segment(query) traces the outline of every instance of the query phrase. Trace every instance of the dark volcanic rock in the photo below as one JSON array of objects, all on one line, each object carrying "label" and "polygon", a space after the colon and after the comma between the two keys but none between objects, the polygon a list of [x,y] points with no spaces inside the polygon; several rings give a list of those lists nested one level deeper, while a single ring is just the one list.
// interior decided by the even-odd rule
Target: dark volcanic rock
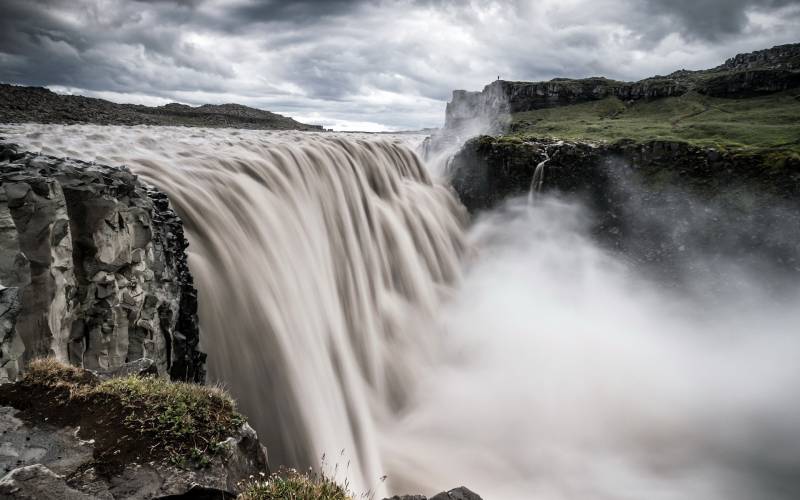
[{"label": "dark volcanic rock", "polygon": [[486,136],[480,136],[467,142],[451,161],[449,168],[451,183],[465,206],[472,212],[493,207],[509,198],[529,194],[536,166],[545,161],[544,185],[549,189],[558,189],[567,193],[583,192],[589,185],[596,185],[601,179],[597,173],[600,160],[600,149],[590,144],[549,140],[535,141],[524,141]]},{"label": "dark volcanic rock", "polygon": [[430,500],[481,500],[481,497],[467,488],[462,486],[449,491],[440,493],[431,498]]},{"label": "dark volcanic rock", "polygon": [[467,488],[462,486],[448,491],[439,493],[429,499],[422,495],[412,495],[394,496],[383,500],[481,500],[481,497]]},{"label": "dark volcanic rock", "polygon": [[483,136],[470,140],[449,164],[452,185],[470,212],[475,212],[500,205],[511,198],[530,195],[536,167],[544,161],[542,190],[564,197],[580,200],[590,210],[592,231],[601,241],[625,254],[634,262],[656,264],[669,273],[692,264],[691,252],[710,254],[712,260],[724,259],[758,265],[765,273],[769,268],[787,280],[797,279],[800,268],[800,160],[794,155],[776,155],[775,151],[733,152],[696,147],[683,143],[656,141],[644,143],[591,144],[548,140],[531,141]]},{"label": "dark volcanic rock", "polygon": [[682,187],[705,197],[715,196],[745,187],[787,201],[797,201],[800,196],[800,159],[792,155],[781,155],[769,150],[748,152],[725,151],[693,146],[686,143],[653,140],[645,143],[621,142],[610,144],[595,144],[583,142],[559,141],[551,139],[529,140],[501,137],[481,136],[469,140],[451,161],[449,169],[452,184],[467,208],[472,212],[492,207],[509,198],[530,192],[536,166],[549,156],[545,169],[544,185],[546,189],[557,190],[565,194],[582,195],[588,192],[609,193],[609,181],[619,176],[608,164],[622,162],[631,166],[636,175],[653,188],[670,186]]},{"label": "dark volcanic rock", "polygon": [[30,359],[50,355],[64,362],[102,372],[113,371],[129,362],[144,358],[152,359],[159,374],[169,374],[177,380],[203,381],[205,355],[198,349],[197,296],[187,264],[186,245],[182,224],[164,194],[140,183],[129,170],[16,151],[14,147],[0,144],[0,256],[0,329],[3,334],[0,380],[14,380]]},{"label": "dark volcanic rock", "polygon": [[100,99],[71,95],[56,94],[45,88],[0,84],[0,123],[22,123],[26,122],[47,123],[90,123],[106,125],[151,125],[243,128],[248,129],[272,129],[322,131],[322,126],[303,124],[285,116],[236,104],[206,105],[195,107],[174,103],[156,107],[127,104],[119,104]]},{"label": "dark volcanic rock", "polygon": [[800,69],[800,44],[786,44],[767,49],[737,55],[727,60],[721,67],[728,70],[748,70],[757,68],[768,69]]},{"label": "dark volcanic rock", "polygon": [[747,97],[778,92],[794,88],[800,86],[800,71],[773,69],[757,69],[731,72],[724,72],[710,78],[698,85],[698,92],[715,97]]}]

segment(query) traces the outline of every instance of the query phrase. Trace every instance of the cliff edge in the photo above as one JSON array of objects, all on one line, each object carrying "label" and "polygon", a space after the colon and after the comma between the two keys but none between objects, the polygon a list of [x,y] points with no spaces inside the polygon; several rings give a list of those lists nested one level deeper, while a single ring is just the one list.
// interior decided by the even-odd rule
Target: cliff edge
[{"label": "cliff edge", "polygon": [[100,372],[111,372],[139,359],[151,359],[158,374],[180,380],[203,382],[205,356],[198,348],[197,296],[187,264],[186,247],[182,224],[163,193],[143,184],[128,170],[18,151],[15,146],[0,144],[0,382],[15,381],[32,359],[46,357]]}]

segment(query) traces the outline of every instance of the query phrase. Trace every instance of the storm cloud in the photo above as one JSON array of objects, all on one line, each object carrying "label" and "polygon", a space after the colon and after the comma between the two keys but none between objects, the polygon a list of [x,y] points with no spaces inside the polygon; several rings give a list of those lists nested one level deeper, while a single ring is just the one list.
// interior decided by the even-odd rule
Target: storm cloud
[{"label": "storm cloud", "polygon": [[479,89],[495,78],[527,80],[600,75],[628,80],[684,69],[712,67],[739,53],[796,41],[800,32],[800,0],[515,0],[502,2],[439,0],[353,1],[161,0],[3,0],[0,4],[0,82],[48,86],[57,91],[90,95],[118,101],[154,104],[176,101],[190,104],[236,102],[280,112],[308,122],[345,129],[392,129],[440,126],[445,103],[454,88]]}]

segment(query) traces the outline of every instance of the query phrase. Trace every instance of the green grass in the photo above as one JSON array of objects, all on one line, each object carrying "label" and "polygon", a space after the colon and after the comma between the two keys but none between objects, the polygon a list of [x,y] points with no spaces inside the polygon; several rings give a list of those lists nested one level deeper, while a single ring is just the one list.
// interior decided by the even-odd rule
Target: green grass
[{"label": "green grass", "polygon": [[[66,414],[76,410],[108,416],[93,422],[83,422],[85,429],[103,436],[108,446],[115,446],[114,439],[130,442],[127,446],[132,455],[149,450],[153,457],[166,459],[176,465],[205,466],[217,451],[220,443],[237,432],[245,420],[235,409],[234,401],[220,388],[170,381],[162,378],[131,376],[100,381],[88,371],[62,364],[52,359],[39,359],[31,362],[22,380],[16,384],[34,397],[51,399],[40,403],[49,403],[53,412]],[[119,437],[108,434],[119,431]]]},{"label": "green grass", "polygon": [[348,489],[347,485],[341,486],[332,479],[321,473],[310,472],[306,473],[300,473],[292,469],[287,469],[271,475],[257,478],[252,478],[239,484],[240,493],[236,500],[351,500],[355,497]]},{"label": "green grass", "polygon": [[680,96],[626,104],[614,97],[597,101],[512,114],[510,135],[521,138],[532,137],[549,137],[561,139],[607,142],[629,139],[639,142],[658,140],[685,142],[700,146],[750,149],[779,148],[800,153],[800,92],[795,90],[766,96],[743,99],[714,98],[691,92]]},{"label": "green grass", "polygon": [[234,434],[244,421],[243,417],[237,413],[232,399],[220,389],[180,382],[171,382],[162,378],[129,376],[106,381],[91,390],[96,395],[104,395],[119,400],[130,413],[125,418],[125,425],[145,436],[149,436],[167,452],[173,462],[180,462],[187,459],[202,465],[214,454],[219,443]]}]

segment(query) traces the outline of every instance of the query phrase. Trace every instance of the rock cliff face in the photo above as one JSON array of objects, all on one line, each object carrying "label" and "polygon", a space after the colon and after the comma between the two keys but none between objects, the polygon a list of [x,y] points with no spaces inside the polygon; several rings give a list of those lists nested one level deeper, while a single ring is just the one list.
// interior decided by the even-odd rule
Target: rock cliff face
[{"label": "rock cliff face", "polygon": [[776,271],[776,285],[781,279],[796,280],[800,272],[800,202],[800,157],[784,155],[773,156],[772,152],[729,152],[670,142],[596,144],[551,140],[520,140],[514,138],[481,136],[468,141],[450,163],[449,170],[453,186],[464,204],[472,213],[497,206],[515,197],[536,195],[536,189],[581,201],[589,208],[593,233],[602,241],[623,252],[635,261],[654,263],[673,269],[682,263],[690,248],[735,260],[757,258]]},{"label": "rock cliff face", "polygon": [[446,110],[445,129],[475,128],[475,123],[492,125],[484,126],[483,133],[496,133],[503,124],[504,116],[515,113],[567,105],[613,97],[628,101],[679,96],[691,91],[718,97],[736,98],[776,92],[800,86],[800,44],[792,44],[747,54],[740,54],[720,66],[709,70],[695,71],[680,70],[666,76],[657,76],[636,82],[624,82],[597,77],[582,79],[557,78],[546,82],[521,82],[496,80],[479,92],[455,90]]},{"label": "rock cliff face", "polygon": [[728,70],[771,69],[780,69],[795,70],[800,69],[800,44],[786,44],[767,49],[737,55],[727,60],[721,67]]},{"label": "rock cliff face", "polygon": [[50,355],[61,361],[100,372],[113,371],[128,362],[144,358],[153,359],[159,373],[180,380],[203,381],[205,355],[199,352],[196,291],[186,263],[186,242],[180,220],[172,210],[165,195],[141,184],[128,170],[20,152],[12,146],[0,145],[0,332],[1,338],[0,382],[16,379],[30,360]]},{"label": "rock cliff face", "polygon": [[468,141],[451,161],[449,169],[452,184],[467,208],[472,212],[493,207],[509,198],[530,192],[536,166],[545,160],[543,188],[573,195],[595,193],[598,198],[606,197],[610,189],[607,184],[619,176],[610,164],[624,164],[632,168],[632,173],[653,188],[662,189],[671,186],[683,188],[707,198],[744,188],[787,202],[795,202],[800,196],[800,158],[789,155],[773,155],[771,151],[734,152],[694,146],[681,142],[668,142],[656,140],[640,143],[621,141],[613,144],[548,140],[523,140],[512,137],[479,136]]}]

